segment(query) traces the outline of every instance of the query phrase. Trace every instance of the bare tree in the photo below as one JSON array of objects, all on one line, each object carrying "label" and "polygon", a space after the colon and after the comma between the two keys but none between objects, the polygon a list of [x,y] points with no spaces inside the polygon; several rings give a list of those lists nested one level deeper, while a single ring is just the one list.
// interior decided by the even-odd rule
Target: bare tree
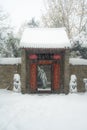
[{"label": "bare tree", "polygon": [[85,26],[87,21],[87,0],[45,0],[45,9],[46,11],[44,12],[47,12],[42,15],[42,20],[45,26],[50,27],[66,27],[66,28],[69,38],[72,38],[72,36],[76,35],[80,33],[81,33],[81,32]]}]

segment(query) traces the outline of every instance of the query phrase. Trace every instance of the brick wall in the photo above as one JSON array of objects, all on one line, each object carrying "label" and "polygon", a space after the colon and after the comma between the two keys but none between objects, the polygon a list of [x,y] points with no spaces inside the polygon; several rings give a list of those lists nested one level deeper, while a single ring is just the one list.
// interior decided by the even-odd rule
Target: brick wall
[{"label": "brick wall", "polygon": [[21,70],[21,65],[20,64],[18,65],[0,65],[0,88],[5,88],[12,89],[13,87],[13,77],[16,72],[20,74],[21,72],[20,68]]},{"label": "brick wall", "polygon": [[77,86],[78,92],[84,92],[85,90],[84,83],[83,82],[83,78],[87,78],[87,65],[70,65],[70,75],[75,74],[77,78]]},{"label": "brick wall", "polygon": [[[17,64],[13,65],[12,64],[8,65],[0,65],[0,88],[5,88],[12,89],[13,87],[13,77],[16,72],[20,74],[21,76],[21,80],[23,83],[22,89],[23,91],[23,93],[26,88],[25,85],[26,82],[24,81],[26,80],[22,81],[22,78],[23,76],[26,77],[25,74],[25,71],[24,72],[24,73],[21,73],[21,70],[25,70],[25,69],[23,67],[24,60],[22,63],[22,68],[20,62],[17,66]],[[69,75],[75,74],[77,77],[77,84],[78,92],[84,92],[85,90],[84,84],[83,82],[83,78],[87,78],[87,65],[74,65],[70,64],[68,69],[67,69],[66,68],[66,73],[67,75],[67,70],[69,71],[69,73],[68,71]],[[26,79],[27,81],[28,83],[28,79]],[[28,73],[29,75],[29,70]],[[67,84],[68,86],[68,81]],[[67,89],[67,86],[66,87]]]}]

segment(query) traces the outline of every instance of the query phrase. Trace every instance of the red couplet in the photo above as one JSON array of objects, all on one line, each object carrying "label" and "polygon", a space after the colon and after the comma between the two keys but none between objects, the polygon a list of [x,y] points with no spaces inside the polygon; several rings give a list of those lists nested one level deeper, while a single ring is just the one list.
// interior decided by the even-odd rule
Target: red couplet
[{"label": "red couplet", "polygon": [[54,91],[58,91],[60,87],[60,64],[54,63],[53,66],[53,89]]},{"label": "red couplet", "polygon": [[30,84],[31,92],[36,92],[37,86],[37,76],[36,75],[37,71],[37,67],[36,63],[31,63],[30,68]]}]

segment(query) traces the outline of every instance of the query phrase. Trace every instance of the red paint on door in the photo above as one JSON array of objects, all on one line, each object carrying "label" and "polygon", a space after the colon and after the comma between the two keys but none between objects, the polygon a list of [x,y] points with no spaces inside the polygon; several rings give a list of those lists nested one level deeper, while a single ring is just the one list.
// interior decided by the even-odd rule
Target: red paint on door
[{"label": "red paint on door", "polygon": [[31,63],[30,68],[30,84],[31,92],[36,92],[37,86],[37,74],[36,76],[37,72],[37,67],[36,63]]},{"label": "red paint on door", "polygon": [[54,91],[58,91],[60,87],[60,64],[54,63],[53,66],[53,89]]}]

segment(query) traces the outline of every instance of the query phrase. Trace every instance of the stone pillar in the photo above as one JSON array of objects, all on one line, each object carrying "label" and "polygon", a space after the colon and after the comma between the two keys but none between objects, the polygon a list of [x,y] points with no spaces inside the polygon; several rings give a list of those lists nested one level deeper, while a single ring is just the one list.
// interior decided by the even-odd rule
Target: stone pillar
[{"label": "stone pillar", "polygon": [[26,93],[26,53],[25,49],[22,49],[22,57],[21,61],[22,59],[21,68],[21,90],[23,94]]},{"label": "stone pillar", "polygon": [[64,90],[65,94],[68,94],[69,90],[69,75],[70,77],[69,70],[69,53],[70,53],[69,49],[66,49],[65,52],[64,65]]}]

